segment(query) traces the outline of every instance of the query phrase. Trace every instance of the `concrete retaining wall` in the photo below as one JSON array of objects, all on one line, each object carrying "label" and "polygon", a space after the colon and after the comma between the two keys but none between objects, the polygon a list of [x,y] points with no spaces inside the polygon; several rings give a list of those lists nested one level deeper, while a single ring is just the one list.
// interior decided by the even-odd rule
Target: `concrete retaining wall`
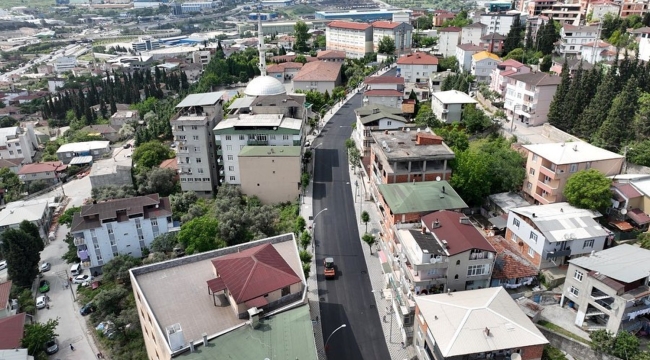
[{"label": "concrete retaining wall", "polygon": [[549,329],[539,325],[536,326],[549,341],[550,345],[564,351],[576,359],[585,360],[622,360],[613,356],[595,352],[587,345],[555,332]]},{"label": "concrete retaining wall", "polygon": [[565,132],[553,126],[548,123],[544,123],[542,130],[542,135],[547,138],[555,142],[584,142],[581,139]]}]

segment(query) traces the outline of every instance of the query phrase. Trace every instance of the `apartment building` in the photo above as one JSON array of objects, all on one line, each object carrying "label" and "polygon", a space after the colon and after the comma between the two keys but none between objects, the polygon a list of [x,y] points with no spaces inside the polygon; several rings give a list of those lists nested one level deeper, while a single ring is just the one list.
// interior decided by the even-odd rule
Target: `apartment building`
[{"label": "apartment building", "polygon": [[373,33],[373,51],[378,53],[379,43],[385,37],[392,39],[395,45],[396,54],[401,54],[411,52],[412,34],[413,26],[406,22],[386,21],[376,21],[371,24]]},{"label": "apartment building", "polygon": [[438,58],[429,54],[421,52],[416,52],[400,57],[397,61],[397,72],[403,77],[407,83],[427,83],[431,73],[437,72]]},{"label": "apartment building", "polygon": [[9,228],[18,228],[21,222],[26,220],[37,226],[40,235],[44,243],[48,244],[48,236],[50,227],[52,223],[52,216],[57,206],[56,200],[53,196],[52,198],[33,200],[20,200],[7,203],[5,208],[0,211],[0,234],[5,230]]},{"label": "apartment building", "polygon": [[356,127],[354,128],[352,137],[355,141],[358,148],[364,158],[369,160],[370,151],[370,147],[374,142],[372,135],[372,131],[396,130],[401,128],[408,124],[408,121],[403,115],[402,109],[390,106],[375,104],[369,102],[362,107],[355,109],[356,121]]},{"label": "apartment building", "polygon": [[398,113],[402,114],[402,107],[405,91],[405,79],[401,77],[372,76],[366,78],[364,81],[365,88],[363,101],[364,105],[380,105],[398,109]]},{"label": "apartment building", "polygon": [[606,210],[614,225],[622,231],[628,231],[634,229],[642,231],[647,231],[650,223],[650,216],[647,215],[650,213],[650,176],[646,175],[621,175],[615,179],[611,187],[612,193],[612,205]]},{"label": "apartment building", "polygon": [[447,69],[447,71],[432,73],[429,77],[429,88],[432,94],[433,93],[440,92],[442,89],[442,85],[445,79],[450,76],[455,74],[457,73],[451,71],[451,69]]},{"label": "apartment building", "polygon": [[177,146],[176,155],[180,173],[180,182],[182,191],[194,191],[198,196],[212,197],[218,185],[217,172],[217,163],[215,157],[215,144],[212,129],[223,117],[222,105],[224,92],[213,92],[209,93],[193,94],[188,96],[175,107],[179,111],[170,121],[175,142]]},{"label": "apartment building", "polygon": [[479,45],[481,41],[481,37],[486,34],[487,25],[483,24],[479,22],[475,22],[462,28],[461,31],[461,37],[460,42],[463,44],[468,44]]},{"label": "apartment building", "polygon": [[524,257],[540,270],[566,265],[570,259],[582,256],[593,251],[601,251],[613,238],[610,232],[603,228],[595,219],[602,215],[598,212],[574,207],[565,202],[543,205],[535,205],[511,209],[508,216],[505,240],[513,242],[517,245],[515,249],[520,256]]},{"label": "apartment building", "polygon": [[138,258],[142,257],[145,249],[149,247],[154,238],[169,231],[172,226],[172,212],[169,198],[162,198],[155,194],[131,198],[111,200],[104,202],[82,206],[80,213],[75,213],[70,230],[77,248],[78,257],[82,260],[83,267],[90,269],[90,273],[101,272],[102,266],[116,256],[121,254],[128,255]]},{"label": "apartment building", "polygon": [[547,17],[556,21],[563,25],[573,25],[578,26],[580,21],[582,11],[580,3],[572,3],[574,4],[559,2],[552,5],[550,9],[542,11],[541,15]]},{"label": "apartment building", "polygon": [[604,41],[598,40],[599,41],[592,42],[582,45],[581,49],[581,53],[580,58],[589,63],[594,64],[601,62],[605,62],[614,61],[616,56],[616,50],[614,46]]},{"label": "apartment building", "polygon": [[210,62],[211,58],[211,54],[210,51],[204,50],[200,50],[202,51],[196,51],[192,53],[192,62],[195,64],[202,64],[200,65],[205,66]]},{"label": "apartment building", "polygon": [[598,26],[577,26],[566,24],[564,24],[560,32],[560,40],[556,46],[556,51],[564,57],[571,56],[577,56],[581,54],[582,46],[597,41],[598,31]]},{"label": "apartment building", "polygon": [[472,55],[471,68],[470,73],[475,77],[477,82],[482,83],[489,83],[492,71],[497,67],[501,60],[496,54],[491,53],[487,51],[482,51]]},{"label": "apartment building", "polygon": [[118,110],[110,117],[109,121],[109,125],[120,128],[122,125],[140,120],[139,116],[139,112],[136,110]]},{"label": "apartment building", "polygon": [[481,41],[480,46],[486,51],[493,53],[501,53],[503,50],[506,37],[502,35],[494,33],[489,33],[481,37]]},{"label": "apartment building", "polygon": [[303,65],[302,63],[294,62],[285,62],[271,65],[267,68],[267,73],[268,75],[276,78],[282,82],[293,79],[299,72]]},{"label": "apartment building", "polygon": [[342,76],[341,71],[343,62],[319,61],[305,63],[303,66],[293,78],[292,82],[294,90],[310,91],[311,90],[323,93],[327,91],[331,94],[336,86],[340,85]]},{"label": "apartment building", "polygon": [[53,68],[56,73],[61,73],[71,71],[77,66],[77,61],[76,57],[72,56],[60,56],[53,61]]},{"label": "apartment building", "polygon": [[[260,183],[261,178],[254,173],[255,168],[248,168],[256,165],[248,159],[244,161],[239,157],[243,154],[259,153],[259,151],[248,147],[261,146],[271,153],[271,147],[275,148],[273,153],[283,157],[283,166],[290,167],[289,162],[301,163],[307,128],[306,124],[307,112],[304,95],[296,94],[289,95],[271,95],[236,99],[229,108],[228,117],[214,127],[213,132],[215,137],[217,152],[217,162],[221,167],[219,174],[220,181],[243,186],[247,184]],[[297,185],[300,181],[299,177],[288,182],[272,196],[289,197],[295,194]],[[287,157],[283,155],[300,153],[300,156]],[[280,176],[279,169],[268,169],[276,172],[276,176]],[[252,176],[252,179],[244,179],[245,176]]]},{"label": "apartment building", "polygon": [[478,102],[465,93],[455,90],[450,90],[448,91],[438,92],[432,94],[432,111],[440,121],[447,122],[445,123],[457,122],[461,120],[463,108],[467,105],[475,104]]},{"label": "apartment building", "polygon": [[65,164],[76,163],[84,164],[110,156],[112,152],[109,141],[90,141],[86,142],[68,143],[61,146],[57,150],[57,158]]},{"label": "apartment building", "polygon": [[521,13],[516,11],[510,11],[506,12],[502,12],[484,13],[480,14],[480,23],[486,25],[485,33],[496,33],[501,35],[506,36],[517,19],[521,19],[520,18]]},{"label": "apartment building", "polygon": [[433,20],[433,26],[437,28],[442,27],[445,21],[454,19],[456,15],[455,13],[445,10],[435,10],[433,13],[432,22]]},{"label": "apartment building", "polygon": [[359,59],[373,52],[373,30],[372,25],[368,24],[343,21],[336,20],[329,23],[326,28],[326,50],[338,50],[346,52],[346,57]]},{"label": "apartment building", "polygon": [[621,11],[621,5],[610,0],[599,0],[595,1],[589,2],[587,9],[587,14],[591,14],[591,21],[596,21],[604,19],[605,15],[610,14],[615,17],[619,15]]},{"label": "apartment building", "polygon": [[528,14],[529,18],[541,15],[543,11],[547,10],[551,10],[552,6],[558,1],[554,0],[532,0],[527,3],[526,10]]},{"label": "apartment building", "polygon": [[[616,334],[620,331],[631,331],[643,327],[644,315],[650,314],[650,287],[648,287],[648,275],[650,271],[650,250],[627,244],[623,244],[605,250],[593,252],[589,255],[570,260],[560,302],[561,306],[567,304],[576,311],[575,325],[587,331],[604,330]],[[635,266],[625,266],[633,263]]]},{"label": "apartment building", "polygon": [[642,0],[633,0],[631,1],[623,1],[620,8],[620,17],[625,18],[631,15],[637,15],[643,18],[648,9],[649,2]]},{"label": "apartment building", "polygon": [[52,161],[50,162],[34,163],[25,165],[19,170],[17,174],[22,182],[29,185],[33,181],[41,180],[50,185],[56,184],[59,180],[59,176],[65,177],[65,171],[68,167],[60,161]]},{"label": "apartment building", "polygon": [[525,197],[528,201],[540,204],[546,204],[565,201],[563,192],[569,177],[580,170],[595,169],[607,176],[613,176],[621,173],[624,156],[597,147],[585,142],[575,142],[571,143],[558,143],[523,145],[524,150],[528,151],[526,166],[527,177],[524,181],[522,189]]},{"label": "apartment building", "polygon": [[512,59],[508,59],[498,64],[496,68],[491,72],[490,90],[499,93],[501,97],[505,97],[508,81],[508,76],[519,74],[525,74],[530,73],[531,69],[523,64],[517,61]]},{"label": "apartment building", "polygon": [[161,48],[161,41],[152,37],[140,37],[139,39],[131,44],[133,49],[136,53],[154,50]]},{"label": "apartment building", "polygon": [[463,71],[468,72],[471,70],[472,60],[472,56],[477,53],[481,52],[484,50],[482,46],[469,43],[464,43],[457,46],[455,55],[458,62],[459,68]]},{"label": "apartment building", "polygon": [[456,52],[456,48],[460,43],[462,33],[462,29],[458,27],[447,27],[438,30],[438,49],[437,53],[442,55],[444,57],[448,57],[455,56]]},{"label": "apartment building", "polygon": [[14,127],[0,128],[0,158],[5,159],[21,159],[23,164],[31,163],[38,148],[38,140],[35,134],[32,124],[28,124],[24,127],[16,126]]},{"label": "apartment building", "polygon": [[419,360],[488,359],[507,359],[540,360],[545,347],[549,342],[516,302],[503,287],[481,289],[415,297],[416,308],[415,315],[414,346]]},{"label": "apartment building", "polygon": [[550,73],[535,72],[529,73],[515,73],[505,77],[506,84],[504,108],[508,119],[514,121],[532,126],[539,126],[546,122],[550,106],[557,88],[561,82],[561,76]]}]

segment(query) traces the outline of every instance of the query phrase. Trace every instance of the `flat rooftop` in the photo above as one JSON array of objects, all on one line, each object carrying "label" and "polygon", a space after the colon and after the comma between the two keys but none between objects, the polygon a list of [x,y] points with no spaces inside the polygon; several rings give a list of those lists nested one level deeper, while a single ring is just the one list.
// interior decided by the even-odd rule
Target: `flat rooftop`
[{"label": "flat rooftop", "polygon": [[278,236],[231,247],[179,258],[130,270],[132,281],[140,291],[154,316],[155,321],[164,334],[167,327],[176,324],[181,324],[186,344],[190,340],[200,340],[203,333],[207,333],[209,338],[217,334],[233,328],[245,323],[246,319],[239,319],[231,306],[214,306],[212,295],[208,294],[207,281],[215,278],[214,269],[211,260],[236,251],[272,242],[274,247],[282,257],[301,279],[305,282],[304,275],[298,254],[295,239],[290,233]]},{"label": "flat rooftop", "polygon": [[543,144],[523,145],[524,148],[533,153],[538,155],[554,164],[559,165],[599,161],[615,159],[623,159],[624,156],[592,145],[585,142],[569,142],[567,143],[551,143]]},{"label": "flat rooftop", "polygon": [[589,256],[585,256],[569,260],[569,262],[577,266],[593,271],[597,272],[612,279],[626,283],[631,283],[637,280],[648,276],[650,272],[650,250],[627,244],[623,244],[612,248],[593,253]]},{"label": "flat rooftop", "polygon": [[241,114],[225,119],[224,119],[217,124],[214,129],[215,132],[236,127],[248,127],[252,128],[265,127],[273,127],[296,130],[300,130],[302,126],[302,120],[293,118],[286,117],[281,114],[257,114],[253,115],[247,114]]},{"label": "flat rooftop", "polygon": [[[424,144],[420,145],[416,144],[416,137],[419,129],[405,128],[404,132],[400,130],[384,131],[373,131],[371,134],[375,141],[373,145],[379,153],[383,154],[389,162],[411,160],[411,161],[424,160],[438,160],[453,159],[455,156],[454,152],[443,142],[440,144]],[[436,135],[434,134],[423,130],[423,134],[432,135]]]},{"label": "flat rooftop", "polygon": [[126,167],[130,169],[132,166],[132,158],[125,155],[127,154],[118,154],[109,159],[99,160],[93,163],[91,169],[90,176],[98,176],[112,174],[118,173],[117,172],[118,167]]},{"label": "flat rooftop", "polygon": [[244,147],[237,156],[242,157],[300,157],[301,153],[301,146],[244,146]]}]

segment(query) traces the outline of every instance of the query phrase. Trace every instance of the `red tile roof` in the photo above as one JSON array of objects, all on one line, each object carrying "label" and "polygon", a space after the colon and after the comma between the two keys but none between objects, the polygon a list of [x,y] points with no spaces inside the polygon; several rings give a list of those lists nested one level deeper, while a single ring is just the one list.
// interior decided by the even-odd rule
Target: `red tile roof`
[{"label": "red tile roof", "polygon": [[439,32],[460,32],[463,30],[459,27],[447,27],[439,30]]},{"label": "red tile roof", "polygon": [[237,304],[241,304],[282,288],[301,282],[300,278],[280,255],[272,244],[265,244],[211,260],[213,265],[219,277],[221,277]]},{"label": "red tile roof", "polygon": [[402,77],[390,76],[369,76],[364,79],[364,83],[369,84],[404,84],[405,82],[404,78]]},{"label": "red tile roof", "polygon": [[590,47],[607,48],[611,46],[610,44],[600,40],[596,41],[598,42],[591,42],[581,45],[583,46]]},{"label": "red tile roof", "polygon": [[403,96],[405,95],[401,92],[396,90],[384,89],[378,89],[374,90],[369,90],[364,92],[364,96],[393,96],[398,97]]},{"label": "red tile roof", "polygon": [[[438,239],[447,241],[448,245],[448,252],[452,255],[461,253],[473,249],[478,249],[493,252],[497,252],[485,238],[478,229],[471,224],[464,224],[459,221],[467,215],[457,212],[444,210],[428,214],[422,218],[422,223],[427,227],[429,231],[434,233]],[[438,220],[439,227],[433,229],[433,223]]]},{"label": "red tile roof", "polygon": [[525,66],[525,65],[513,59],[509,59],[500,63],[499,66],[507,66],[517,68]]},{"label": "red tile roof", "polygon": [[637,208],[636,208],[629,210],[627,214],[629,218],[633,220],[636,224],[640,225],[644,225],[648,223],[650,223],[650,217],[641,210]]},{"label": "red tile roof", "polygon": [[24,313],[20,313],[15,315],[0,319],[0,349],[13,349],[21,347],[21,341],[23,337],[26,314]]},{"label": "red tile roof", "polygon": [[8,282],[1,283],[0,286],[0,308],[5,308],[9,300],[10,293],[12,285],[12,281],[6,281]]},{"label": "red tile roof", "polygon": [[324,50],[326,51],[322,51],[318,52],[317,57],[319,59],[342,59],[346,58],[346,54],[344,51],[336,50]]},{"label": "red tile roof", "polygon": [[437,65],[439,61],[438,58],[429,54],[421,52],[415,52],[417,53],[410,54],[406,56],[400,57],[397,62],[397,64],[404,65]]},{"label": "red tile roof", "polygon": [[364,30],[368,29],[371,25],[370,24],[342,21],[333,21],[329,23],[328,22],[327,27],[334,28],[338,28],[354,30]]},{"label": "red tile roof", "polygon": [[634,198],[641,197],[642,195],[632,184],[615,182],[613,185],[617,190],[619,192],[628,199],[632,199]]},{"label": "red tile roof", "polygon": [[35,163],[27,164],[22,167],[18,173],[18,175],[32,174],[55,171],[63,171],[68,167],[60,161],[50,161],[52,162]]},{"label": "red tile roof", "polygon": [[176,158],[171,158],[173,159],[168,159],[163,161],[159,166],[161,168],[168,168],[174,170],[178,170],[178,163]]},{"label": "red tile roof", "polygon": [[385,21],[379,20],[381,21],[376,21],[372,23],[372,25],[375,29],[376,28],[393,29],[397,27],[401,24],[401,22]]},{"label": "red tile roof", "polygon": [[305,64],[301,69],[294,77],[293,81],[336,81],[340,74],[343,63],[341,62],[330,62],[316,61]]},{"label": "red tile roof", "polygon": [[527,260],[519,255],[515,249],[514,251],[512,244],[500,236],[492,236],[487,238],[490,243],[497,251],[497,258],[493,272],[492,278],[497,279],[513,279],[536,276],[538,274],[538,270]]},{"label": "red tile roof", "polygon": [[287,69],[299,69],[303,67],[303,63],[291,62],[285,62],[283,63],[275,64],[268,67],[267,72],[270,73],[279,73],[283,72]]}]

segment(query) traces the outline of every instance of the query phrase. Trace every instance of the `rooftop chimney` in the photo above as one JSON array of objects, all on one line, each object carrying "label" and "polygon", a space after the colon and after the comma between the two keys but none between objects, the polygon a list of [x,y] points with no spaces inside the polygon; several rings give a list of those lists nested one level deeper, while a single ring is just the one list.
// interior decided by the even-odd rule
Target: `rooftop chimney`
[{"label": "rooftop chimney", "polygon": [[195,347],[194,342],[195,341],[191,340],[189,342],[190,351],[191,353],[195,352]]},{"label": "rooftop chimney", "polygon": [[434,229],[442,227],[441,226],[437,218],[432,224],[432,228]]},{"label": "rooftop chimney", "polygon": [[208,340],[207,333],[202,333],[203,345],[206,346],[208,345]]},{"label": "rooftop chimney", "polygon": [[487,326],[485,329],[485,332],[486,336],[490,336],[490,330]]}]

